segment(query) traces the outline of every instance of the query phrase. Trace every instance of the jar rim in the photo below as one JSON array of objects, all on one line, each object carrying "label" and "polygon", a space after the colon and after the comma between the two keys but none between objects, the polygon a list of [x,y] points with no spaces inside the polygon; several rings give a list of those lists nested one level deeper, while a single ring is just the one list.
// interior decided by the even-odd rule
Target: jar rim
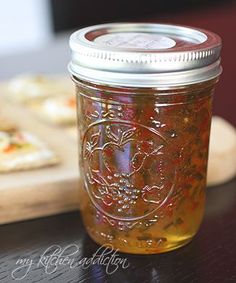
[{"label": "jar rim", "polygon": [[190,84],[207,80],[217,77],[222,71],[220,64],[220,53],[222,44],[219,36],[214,33],[204,30],[183,26],[160,24],[148,24],[114,23],[88,27],[77,31],[72,34],[70,38],[70,45],[72,52],[72,59],[69,65],[69,71],[75,76],[77,76],[84,80],[97,83],[107,83],[113,85],[118,85],[140,87]]}]

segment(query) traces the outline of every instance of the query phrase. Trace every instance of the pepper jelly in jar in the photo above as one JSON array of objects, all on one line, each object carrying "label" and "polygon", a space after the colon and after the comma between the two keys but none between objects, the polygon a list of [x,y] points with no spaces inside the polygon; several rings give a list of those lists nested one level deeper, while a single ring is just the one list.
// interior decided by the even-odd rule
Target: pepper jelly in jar
[{"label": "pepper jelly in jar", "polygon": [[206,172],[207,167],[209,134],[211,119],[212,97],[215,85],[221,72],[220,59],[221,42],[220,37],[209,31],[180,26],[160,24],[135,24],[120,23],[99,25],[82,29],[72,34],[70,41],[72,56],[69,69],[76,86],[78,123],[80,140],[79,147],[79,160],[85,187],[80,190],[81,213],[88,233],[99,244],[109,244],[123,252],[142,254],[160,253],[175,249],[188,243],[196,233],[202,220],[205,202]]}]

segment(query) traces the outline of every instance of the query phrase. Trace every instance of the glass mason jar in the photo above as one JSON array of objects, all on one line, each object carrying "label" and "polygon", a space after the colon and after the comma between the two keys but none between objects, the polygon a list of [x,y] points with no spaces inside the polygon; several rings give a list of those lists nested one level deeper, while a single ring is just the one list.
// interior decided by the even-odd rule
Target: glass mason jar
[{"label": "glass mason jar", "polygon": [[151,24],[107,24],[83,29],[73,34],[70,40],[72,51],[72,59],[69,68],[76,86],[78,123],[80,139],[79,150],[79,160],[85,187],[80,190],[81,212],[85,226],[90,236],[99,244],[109,244],[123,252],[143,254],[159,253],[175,249],[189,242],[196,233],[201,223],[204,211],[207,162],[213,91],[221,71],[219,55],[220,55],[221,41],[219,37],[211,32],[178,26]]}]

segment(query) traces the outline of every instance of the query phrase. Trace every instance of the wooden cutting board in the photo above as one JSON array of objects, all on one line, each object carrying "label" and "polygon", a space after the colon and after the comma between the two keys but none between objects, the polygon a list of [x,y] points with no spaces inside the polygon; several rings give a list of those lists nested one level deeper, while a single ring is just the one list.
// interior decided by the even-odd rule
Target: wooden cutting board
[{"label": "wooden cutting board", "polygon": [[14,104],[5,99],[0,90],[0,110],[3,115],[10,118],[14,122],[22,129],[31,132],[47,143],[57,154],[61,161],[60,165],[29,171],[25,171],[13,173],[0,174],[0,224],[29,219],[75,210],[79,208],[79,202],[78,191],[82,185],[80,180],[80,176],[77,163],[77,143],[63,128],[47,124],[41,120],[23,106]]}]

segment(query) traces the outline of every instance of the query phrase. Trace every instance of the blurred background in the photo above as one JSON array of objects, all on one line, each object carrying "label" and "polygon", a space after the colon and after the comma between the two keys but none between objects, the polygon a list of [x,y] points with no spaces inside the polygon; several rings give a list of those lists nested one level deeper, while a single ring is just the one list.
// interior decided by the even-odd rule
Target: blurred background
[{"label": "blurred background", "polygon": [[5,0],[0,0],[0,80],[4,80],[20,73],[30,72],[37,73],[65,73],[70,56],[68,45],[68,38],[70,33],[77,29],[85,26],[107,22],[135,21],[150,22],[161,22],[194,26],[211,30],[219,34],[223,40],[222,62],[224,71],[217,89],[215,97],[214,114],[220,115],[236,125],[235,103],[236,87],[235,79],[236,23],[236,1],[228,0],[150,0],[143,1],[133,0],[121,0],[117,1],[105,0],[96,1],[86,0]]}]

